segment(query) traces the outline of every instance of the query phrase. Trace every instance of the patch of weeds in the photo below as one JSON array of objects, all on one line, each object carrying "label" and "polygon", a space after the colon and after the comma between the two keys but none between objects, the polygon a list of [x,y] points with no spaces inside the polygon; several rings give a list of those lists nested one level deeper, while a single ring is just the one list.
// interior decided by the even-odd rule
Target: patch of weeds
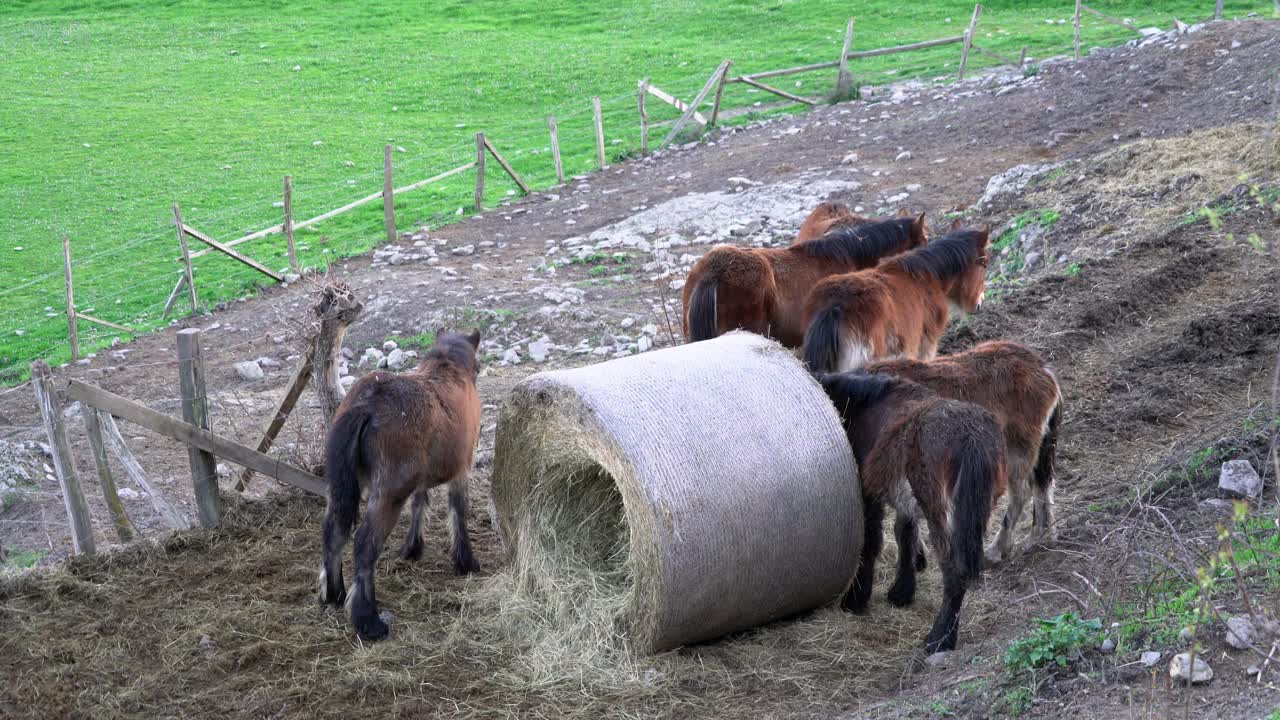
[{"label": "patch of weeds", "polygon": [[638,148],[625,148],[615,151],[610,157],[609,164],[617,164],[640,158],[642,155]]},{"label": "patch of weeds", "polygon": [[1044,175],[1034,179],[1031,184],[1033,188],[1048,185],[1066,176],[1068,169],[1064,166],[1060,166]]},{"label": "patch of weeds", "polygon": [[598,265],[590,268],[589,274],[594,277],[601,277],[611,273],[611,268],[605,265]]},{"label": "patch of weeds", "polygon": [[931,712],[940,717],[950,717],[956,715],[955,711],[946,703],[940,700],[935,700],[928,705],[927,709]]},{"label": "patch of weeds", "polygon": [[842,92],[838,89],[834,90],[823,99],[825,103],[831,105],[861,99],[861,87],[858,83],[853,83],[850,88]]},{"label": "patch of weeds", "polygon": [[7,557],[6,565],[18,568],[27,568],[32,567],[48,554],[49,550],[39,549],[33,550],[10,550]]},{"label": "patch of weeds", "polygon": [[999,251],[1011,246],[1016,242],[1021,231],[1031,224],[1037,224],[1047,229],[1053,225],[1060,217],[1060,213],[1053,209],[1045,208],[1025,211],[1014,218],[1009,227],[991,245],[992,249]]},{"label": "patch of weeds", "polygon": [[1020,686],[1006,691],[1001,695],[996,704],[997,708],[1005,714],[1012,716],[1020,716],[1032,707],[1036,693],[1034,687]]},{"label": "patch of weeds", "polygon": [[395,341],[400,347],[411,347],[423,350],[428,350],[433,346],[436,339],[436,334],[431,330],[411,336],[392,336],[386,339]]},{"label": "patch of weeds", "polygon": [[1027,64],[1023,69],[1023,77],[1026,78],[1034,77],[1040,73],[1041,68],[1039,64],[1031,63],[1033,64]]},{"label": "patch of weeds", "polygon": [[515,311],[501,308],[484,310],[468,307],[454,309],[448,313],[448,321],[450,328],[455,330],[474,329],[479,330],[483,333],[498,325],[511,319],[516,315]]},{"label": "patch of weeds", "polygon": [[1102,621],[1098,618],[1083,621],[1077,614],[1068,612],[1049,619],[1036,620],[1038,627],[1027,637],[1014,641],[1007,650],[1003,660],[1006,667],[1016,672],[1030,671],[1050,665],[1065,667],[1086,647],[1097,644],[1102,635]]},{"label": "patch of weeds", "polygon": [[1083,266],[1077,262],[1071,262],[1065,269],[1063,273],[1070,277],[1075,277],[1079,275]]}]

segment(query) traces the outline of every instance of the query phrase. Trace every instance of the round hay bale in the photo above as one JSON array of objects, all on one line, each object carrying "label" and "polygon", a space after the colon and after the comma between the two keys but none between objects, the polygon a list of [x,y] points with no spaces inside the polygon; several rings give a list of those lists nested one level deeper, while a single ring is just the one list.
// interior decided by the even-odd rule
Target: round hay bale
[{"label": "round hay bale", "polygon": [[500,532],[509,550],[517,590],[539,599],[562,624],[594,624],[597,635],[621,638],[640,651],[658,651],[718,637],[826,604],[845,590],[852,578],[863,538],[860,488],[852,455],[834,407],[801,363],[777,342],[742,331],[718,338],[575,369],[536,373],[517,386],[500,413],[491,488]]}]

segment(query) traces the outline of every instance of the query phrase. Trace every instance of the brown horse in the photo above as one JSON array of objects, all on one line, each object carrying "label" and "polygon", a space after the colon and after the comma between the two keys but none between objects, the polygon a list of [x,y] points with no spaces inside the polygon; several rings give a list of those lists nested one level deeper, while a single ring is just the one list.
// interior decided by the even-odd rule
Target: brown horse
[{"label": "brown horse", "polygon": [[[853,213],[846,204],[829,201],[824,201],[814,208],[803,222],[792,245],[798,244],[821,237],[834,228],[841,226],[854,225],[870,222],[872,219]],[[903,216],[907,213],[903,210],[898,216]]]},{"label": "brown horse", "polygon": [[683,327],[687,340],[706,340],[737,328],[772,337],[788,347],[797,348],[803,342],[805,326],[802,313],[806,296],[816,283],[828,276],[874,266],[880,259],[926,244],[927,237],[923,214],[915,218],[906,217],[837,227],[819,238],[783,248],[748,249],[724,245],[714,248],[695,263],[685,284],[683,294]]},{"label": "brown horse", "polygon": [[814,372],[856,369],[873,360],[904,356],[925,360],[932,359],[953,307],[968,313],[976,312],[983,301],[989,227],[982,230],[956,229],[912,251],[884,261],[874,268],[830,277],[818,283],[807,297],[804,315],[805,320],[804,357]]},{"label": "brown horse", "polygon": [[467,479],[479,434],[480,402],[476,387],[478,364],[476,353],[480,337],[479,331],[466,335],[442,332],[417,369],[402,375],[375,371],[356,382],[343,400],[326,441],[326,471],[330,491],[323,526],[323,563],[320,578],[320,602],[340,606],[346,597],[341,557],[356,517],[362,488],[369,490],[366,514],[355,537],[353,586],[350,607],[352,623],[361,639],[376,640],[385,637],[389,629],[379,616],[374,589],[374,572],[378,556],[406,501],[413,496],[410,530],[400,554],[408,560],[421,557],[423,516],[431,488],[447,482],[453,569],[460,575],[480,569],[473,556],[466,528]]},{"label": "brown horse", "polygon": [[917,524],[922,518],[929,526],[930,538],[943,574],[943,603],[924,644],[928,653],[955,649],[958,635],[959,613],[967,589],[981,574],[984,537],[992,507],[1006,487],[1004,440],[994,416],[977,405],[943,398],[924,387],[903,378],[857,372],[819,375],[819,380],[839,412],[858,465],[863,499],[865,536],[858,572],[842,604],[847,611],[864,612],[871,595],[875,563],[882,547],[884,503],[891,503],[896,511],[895,532],[898,548],[897,576],[886,597],[892,604],[903,607],[914,600],[917,544]]},{"label": "brown horse", "polygon": [[1061,410],[1061,391],[1053,371],[1033,350],[1021,344],[1008,341],[984,342],[967,351],[924,362],[903,358],[874,362],[864,367],[867,372],[905,377],[944,397],[976,404],[991,412],[1003,429],[1007,452],[1009,491],[1009,505],[997,539],[985,554],[991,565],[1012,557],[1013,533],[1021,517],[1028,495],[1034,491],[1032,532],[1023,549],[1028,551],[1039,542],[1052,543],[1056,536],[1052,526],[1053,470]]}]

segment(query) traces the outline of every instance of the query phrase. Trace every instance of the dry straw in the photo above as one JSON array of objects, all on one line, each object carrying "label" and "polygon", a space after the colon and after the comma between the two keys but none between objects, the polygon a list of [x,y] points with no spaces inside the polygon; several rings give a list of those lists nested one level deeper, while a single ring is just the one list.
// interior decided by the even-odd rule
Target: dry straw
[{"label": "dry straw", "polygon": [[820,387],[792,355],[776,343],[748,333],[734,333],[721,338],[581,368],[535,374],[515,388],[499,419],[492,488],[500,528],[511,552],[513,592],[545,608],[558,625],[641,651],[656,651],[708,640],[826,604],[848,587],[862,539],[860,495],[855,466],[836,413]]}]

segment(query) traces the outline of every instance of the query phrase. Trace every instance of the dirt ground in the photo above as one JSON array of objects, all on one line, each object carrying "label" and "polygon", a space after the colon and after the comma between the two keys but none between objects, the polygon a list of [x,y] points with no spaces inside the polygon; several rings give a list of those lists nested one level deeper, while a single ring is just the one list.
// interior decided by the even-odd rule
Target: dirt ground
[{"label": "dirt ground", "polygon": [[[1280,268],[1242,238],[1276,242],[1277,226],[1240,188],[1240,172],[1273,187],[1280,169],[1275,127],[1280,26],[1258,21],[1218,23],[1168,43],[1096,52],[1079,63],[1049,62],[1031,79],[992,77],[942,88],[924,87],[881,102],[846,103],[711,136],[708,142],[628,163],[467,220],[337,265],[336,276],[357,288],[367,308],[346,343],[355,353],[446,324],[484,325],[486,364],[479,383],[485,407],[471,521],[486,574],[502,567],[502,554],[485,509],[497,405],[513,385],[537,370],[602,361],[646,335],[658,348],[678,342],[678,284],[689,264],[715,242],[782,243],[811,205],[829,196],[872,211],[927,210],[937,231],[954,215],[1002,231],[1018,219],[1055,209],[1057,222],[1021,236],[992,268],[984,310],[953,325],[944,352],[998,337],[1037,347],[1055,367],[1067,398],[1057,474],[1060,545],[995,568],[966,604],[959,650],[942,667],[925,666],[915,648],[937,608],[937,577],[930,569],[914,608],[892,610],[877,593],[870,616],[852,619],[831,608],[742,635],[564,682],[489,637],[480,622],[503,615],[497,580],[450,576],[437,522],[422,565],[409,566],[384,554],[379,597],[397,616],[397,639],[371,648],[356,643],[342,619],[316,609],[313,592],[321,502],[257,477],[244,499],[232,497],[226,529],[169,534],[142,497],[125,503],[149,541],[46,571],[0,578],[0,717],[325,717],[372,709],[390,716],[641,717],[985,717],[1012,714],[1000,701],[1010,688],[998,658],[1031,620],[1071,610],[1098,617],[1164,565],[1189,565],[1213,545],[1215,516],[1198,502],[1216,492],[1216,469],[1167,482],[1192,454],[1210,446],[1251,460],[1269,483],[1264,507],[1274,514],[1274,474],[1266,474],[1266,418],[1280,326]],[[1169,686],[1166,655],[1154,676],[1129,654],[1086,654],[1069,671],[1043,675],[1027,717],[1167,717],[1189,705],[1201,717],[1258,718],[1280,705],[1273,678],[1257,684],[1243,670],[1256,659],[1224,647],[1220,631],[1203,641],[1217,677],[1190,692]],[[299,352],[313,285],[303,281],[180,323],[203,328],[215,431],[251,443]],[[174,329],[145,337],[56,374],[85,380],[165,412],[178,413]],[[45,479],[0,515],[0,542],[9,547],[53,550],[46,565],[65,557],[70,546],[56,484]],[[146,431],[121,424],[150,479],[192,518],[186,449]],[[281,438],[282,453],[297,463],[317,459],[319,412],[309,392]],[[0,394],[0,439],[40,441],[31,392]],[[991,178],[1019,165],[1052,163],[1023,188],[977,204]],[[232,364],[262,356],[279,361],[262,382],[241,382]],[[1205,204],[1235,208],[1218,227],[1185,218]],[[79,419],[68,420],[87,484],[93,477]],[[573,257],[627,253],[603,274]],[[101,547],[112,542],[105,507],[91,498]],[[531,360],[529,343],[547,337],[547,361]]]}]

